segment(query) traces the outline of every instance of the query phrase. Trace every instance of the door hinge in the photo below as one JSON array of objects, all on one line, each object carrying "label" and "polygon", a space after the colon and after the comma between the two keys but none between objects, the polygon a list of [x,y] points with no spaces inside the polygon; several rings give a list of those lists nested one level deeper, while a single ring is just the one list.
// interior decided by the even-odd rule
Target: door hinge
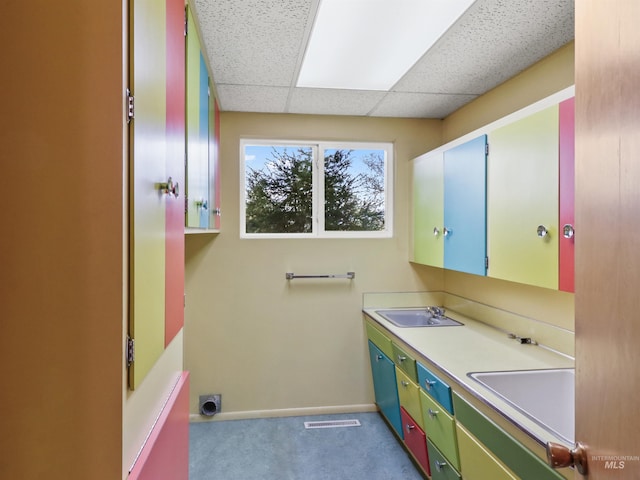
[{"label": "door hinge", "polygon": [[489,260],[487,255],[485,258],[485,269],[487,269],[488,271],[489,265]]},{"label": "door hinge", "polygon": [[126,347],[126,367],[130,367],[135,360],[135,343],[134,339],[129,336],[127,336]]},{"label": "door hinge", "polygon": [[485,145],[485,155],[488,156],[489,154],[489,145],[487,142]]},{"label": "door hinge", "polygon": [[126,116],[127,124],[129,124],[134,118],[134,111],[135,107],[134,102],[134,97],[131,93],[130,89],[128,87],[126,90]]},{"label": "door hinge", "polygon": [[184,15],[184,36],[187,37],[188,33],[188,16],[187,9],[185,6]]}]

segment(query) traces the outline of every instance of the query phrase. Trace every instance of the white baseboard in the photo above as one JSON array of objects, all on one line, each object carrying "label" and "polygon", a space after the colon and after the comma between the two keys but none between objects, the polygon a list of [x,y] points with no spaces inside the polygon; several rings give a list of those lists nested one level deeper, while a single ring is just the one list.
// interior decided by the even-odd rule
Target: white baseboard
[{"label": "white baseboard", "polygon": [[374,412],[378,411],[376,404],[360,404],[358,405],[346,405],[298,408],[247,411],[229,412],[222,412],[210,417],[197,414],[190,414],[190,422],[194,423],[201,422],[250,419],[286,417],[293,416],[323,415],[328,414],[360,413],[367,412]]}]

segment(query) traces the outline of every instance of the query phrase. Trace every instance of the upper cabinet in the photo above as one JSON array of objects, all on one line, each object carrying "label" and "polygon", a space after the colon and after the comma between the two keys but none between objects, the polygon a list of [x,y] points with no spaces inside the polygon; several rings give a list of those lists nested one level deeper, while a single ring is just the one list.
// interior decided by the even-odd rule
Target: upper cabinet
[{"label": "upper cabinet", "polygon": [[559,172],[558,147],[559,143],[558,124],[558,106],[554,105],[489,133],[488,200],[488,251],[489,263],[488,276],[553,289],[558,289],[558,190]]},{"label": "upper cabinet", "polygon": [[134,111],[129,123],[130,143],[130,255],[130,300],[128,360],[130,388],[137,388],[184,324],[184,154],[185,148],[184,7],[180,0],[153,1],[149,0],[135,0],[132,4],[131,29],[130,86]]},{"label": "upper cabinet", "polygon": [[549,99],[481,129],[487,133],[466,141],[458,140],[413,160],[413,262],[552,289],[574,292],[574,100],[567,91],[556,95],[561,101]]},{"label": "upper cabinet", "polygon": [[486,249],[486,135],[477,138],[445,151],[415,159],[413,167],[414,189],[414,249],[413,262],[481,275],[485,275]]},{"label": "upper cabinet", "polygon": [[219,162],[218,158],[219,144],[219,111],[213,91],[211,79],[191,8],[187,7],[186,76],[186,109],[186,159],[185,163],[186,175],[186,225],[188,233],[216,230],[220,228]]}]

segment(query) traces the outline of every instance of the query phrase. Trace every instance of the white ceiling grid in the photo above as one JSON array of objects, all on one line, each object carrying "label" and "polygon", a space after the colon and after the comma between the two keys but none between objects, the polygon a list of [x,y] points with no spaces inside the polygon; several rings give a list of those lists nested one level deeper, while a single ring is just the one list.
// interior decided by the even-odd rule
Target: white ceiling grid
[{"label": "white ceiling grid", "polygon": [[475,98],[517,74],[572,40],[574,36],[574,0],[477,0],[431,49],[387,92],[376,91],[300,88],[295,85],[319,0],[195,0],[194,9],[199,22],[221,109],[225,111],[321,114],[396,117],[443,118]]}]

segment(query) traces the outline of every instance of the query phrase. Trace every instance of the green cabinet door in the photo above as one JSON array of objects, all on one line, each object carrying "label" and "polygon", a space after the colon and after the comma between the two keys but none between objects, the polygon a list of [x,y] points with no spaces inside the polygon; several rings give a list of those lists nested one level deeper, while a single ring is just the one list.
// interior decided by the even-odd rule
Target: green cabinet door
[{"label": "green cabinet door", "polygon": [[559,107],[555,105],[493,131],[489,133],[488,178],[488,248],[489,266],[487,275],[491,277],[553,289],[558,289],[558,200],[559,162],[558,158],[559,140]]},{"label": "green cabinet door", "polygon": [[444,179],[443,152],[416,158],[413,163],[413,262],[442,268],[444,264],[444,240],[443,236],[444,216]]}]

